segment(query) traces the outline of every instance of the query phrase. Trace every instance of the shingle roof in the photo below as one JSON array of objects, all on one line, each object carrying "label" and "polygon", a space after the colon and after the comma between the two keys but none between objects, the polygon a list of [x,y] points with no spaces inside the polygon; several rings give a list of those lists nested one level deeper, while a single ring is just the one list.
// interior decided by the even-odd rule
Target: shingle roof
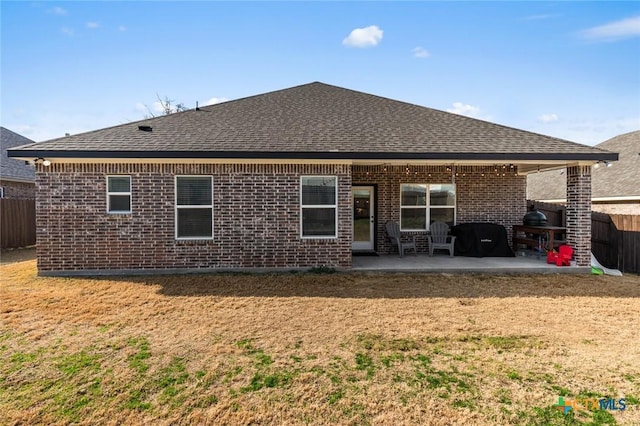
[{"label": "shingle roof", "polygon": [[0,177],[6,179],[14,179],[29,182],[35,182],[35,169],[31,166],[25,165],[24,161],[8,158],[7,150],[11,148],[34,143],[34,141],[0,126],[0,145],[1,149],[0,166]]},{"label": "shingle roof", "polygon": [[[592,198],[621,197],[635,196],[640,197],[640,186],[637,181],[640,176],[640,130],[617,136],[597,145],[598,148],[619,153],[619,160],[611,164],[611,167],[600,167],[592,169]],[[566,173],[562,170],[551,171],[532,174],[528,176],[527,187],[527,198],[535,200],[559,200],[566,199]]]},{"label": "shingle roof", "polygon": [[[575,143],[416,105],[325,84],[315,82],[304,85],[173,114],[38,143],[30,148],[43,156],[96,157],[112,156],[121,157],[142,155],[159,158],[175,157],[270,158],[465,158],[481,159],[518,158],[575,159],[613,158],[610,153]],[[138,126],[150,126],[152,131],[141,131]]]}]

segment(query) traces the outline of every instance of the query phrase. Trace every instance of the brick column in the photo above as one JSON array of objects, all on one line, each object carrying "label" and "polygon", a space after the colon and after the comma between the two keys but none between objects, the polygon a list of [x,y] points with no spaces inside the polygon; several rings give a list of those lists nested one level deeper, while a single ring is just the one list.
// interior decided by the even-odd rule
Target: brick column
[{"label": "brick column", "polygon": [[567,242],[574,250],[574,258],[578,266],[590,266],[591,238],[591,166],[575,166],[567,168],[567,201],[566,212]]}]

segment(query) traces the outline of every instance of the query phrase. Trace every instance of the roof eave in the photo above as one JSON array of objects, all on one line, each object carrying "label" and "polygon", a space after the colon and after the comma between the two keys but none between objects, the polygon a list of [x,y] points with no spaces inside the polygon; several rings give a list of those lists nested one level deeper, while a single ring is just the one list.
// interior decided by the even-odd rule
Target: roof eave
[{"label": "roof eave", "polygon": [[347,152],[331,151],[327,152],[281,151],[154,151],[60,150],[37,150],[22,149],[18,150],[8,150],[8,157],[26,160],[36,158],[59,159],[85,159],[89,158],[100,159],[114,158],[121,159],[183,159],[188,158],[199,159],[293,159],[338,160],[405,160],[409,161],[422,160],[444,160],[459,161],[463,160],[504,161],[618,161],[618,153],[603,152],[593,153],[495,153],[487,152],[483,153],[449,152]]},{"label": "roof eave", "polygon": [[0,175],[0,181],[13,182],[31,184],[35,184],[35,177],[31,178],[19,177],[10,176],[6,175]]}]

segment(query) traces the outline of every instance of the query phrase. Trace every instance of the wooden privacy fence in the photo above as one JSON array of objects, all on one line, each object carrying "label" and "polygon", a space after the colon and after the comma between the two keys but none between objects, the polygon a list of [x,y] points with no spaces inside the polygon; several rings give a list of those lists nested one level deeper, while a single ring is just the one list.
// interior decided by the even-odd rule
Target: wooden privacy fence
[{"label": "wooden privacy fence", "polygon": [[[596,212],[591,212],[592,224],[591,250],[600,263],[605,267],[617,269],[629,273],[640,273],[640,215],[613,215]],[[565,226],[566,210],[564,205],[545,203],[534,201],[528,201],[529,205],[533,205],[547,216],[548,225]]]},{"label": "wooden privacy fence", "polygon": [[640,273],[640,215],[614,215],[592,212],[592,251],[596,257],[604,266],[621,270],[622,272]]},{"label": "wooden privacy fence", "polygon": [[36,241],[35,200],[7,199],[3,197],[0,201],[0,248],[15,248],[35,245]]}]

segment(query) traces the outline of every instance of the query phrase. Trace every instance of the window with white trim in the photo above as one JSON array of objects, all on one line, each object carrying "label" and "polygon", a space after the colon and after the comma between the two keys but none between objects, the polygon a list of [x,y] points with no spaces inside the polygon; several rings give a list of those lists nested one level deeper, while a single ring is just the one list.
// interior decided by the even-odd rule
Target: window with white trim
[{"label": "window with white trim", "polygon": [[113,214],[127,214],[132,212],[131,203],[132,194],[131,189],[131,176],[107,176],[107,212]]},{"label": "window with white trim", "polygon": [[337,238],[337,176],[301,176],[301,238]]},{"label": "window with white trim", "polygon": [[176,225],[176,239],[213,239],[213,180],[212,176],[176,176],[175,185],[176,209],[175,213]]},{"label": "window with white trim", "polygon": [[400,184],[400,226],[402,231],[424,231],[428,230],[428,224],[438,221],[444,222],[451,226],[455,225],[456,219],[456,189],[455,184],[412,184]]}]

